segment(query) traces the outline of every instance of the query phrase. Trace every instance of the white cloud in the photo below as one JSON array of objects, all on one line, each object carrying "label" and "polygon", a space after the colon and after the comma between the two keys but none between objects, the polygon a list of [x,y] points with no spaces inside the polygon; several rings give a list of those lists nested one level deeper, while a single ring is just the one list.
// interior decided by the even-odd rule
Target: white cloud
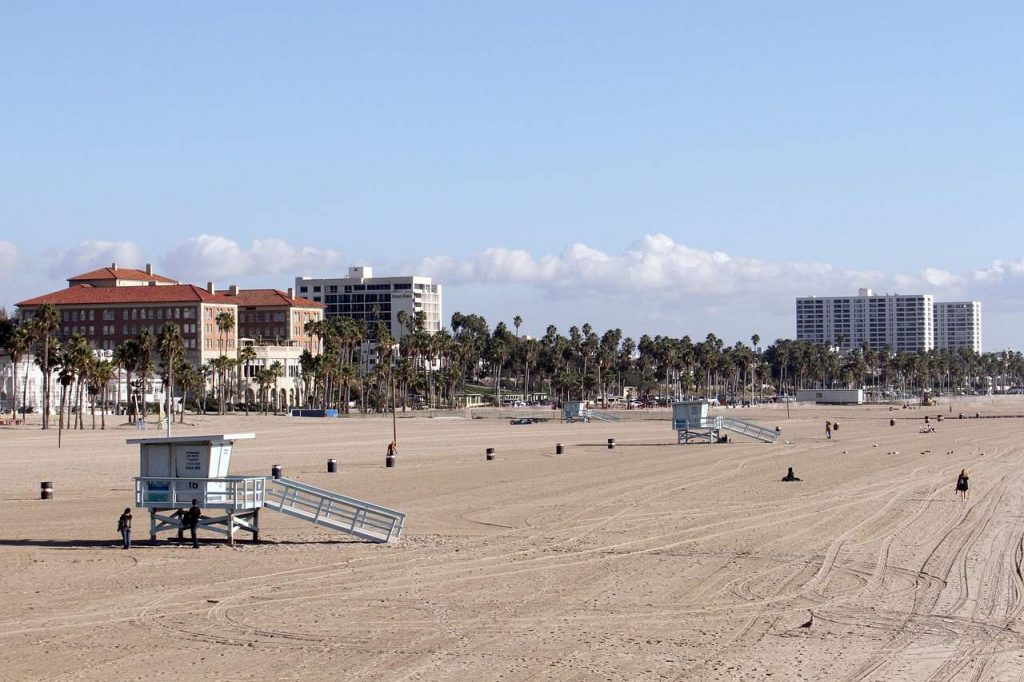
[{"label": "white cloud", "polygon": [[291,277],[308,272],[317,272],[337,266],[341,260],[341,254],[332,250],[308,246],[294,246],[281,239],[254,239],[248,249],[244,248],[233,240],[223,236],[203,234],[183,240],[171,250],[163,260],[162,266],[168,275],[184,281],[202,281],[244,276],[250,278],[263,276],[284,275]]},{"label": "white cloud", "polygon": [[828,263],[774,261],[692,248],[663,234],[644,235],[620,254],[608,254],[584,244],[571,244],[558,254],[535,256],[526,251],[494,247],[460,260],[446,255],[423,259],[415,266],[418,272],[434,276],[438,281],[454,285],[485,282],[532,284],[554,297],[565,296],[576,297],[590,293],[630,296],[638,292],[694,295],[712,299],[746,299],[755,300],[806,295],[854,295],[859,287],[870,287],[877,293],[932,293],[938,298],[984,295],[986,285],[1024,276],[1024,260],[1000,261],[964,275],[929,266],[916,273],[887,273],[838,268]]},{"label": "white cloud", "polygon": [[116,241],[85,240],[73,247],[59,251],[49,258],[50,263],[49,274],[56,279],[65,279],[92,270],[108,266],[115,262],[121,267],[142,269],[145,264],[141,249],[132,242]]},{"label": "white cloud", "polygon": [[0,280],[5,280],[10,279],[19,263],[19,249],[15,244],[5,241],[0,241]]},{"label": "white cloud", "polygon": [[[481,282],[530,283],[553,294],[579,295],[585,291],[626,295],[641,291],[674,292],[712,297],[763,295],[767,291],[793,295],[851,292],[862,286],[879,286],[886,283],[910,285],[926,277],[912,277],[903,282],[876,272],[839,270],[828,264],[780,262],[732,255],[721,251],[700,250],[678,243],[664,233],[641,237],[620,255],[608,254],[584,244],[570,244],[561,254],[536,257],[524,251],[495,246],[461,261],[446,255],[428,258],[418,262],[417,270],[450,284]],[[937,269],[930,276],[937,279]]]}]

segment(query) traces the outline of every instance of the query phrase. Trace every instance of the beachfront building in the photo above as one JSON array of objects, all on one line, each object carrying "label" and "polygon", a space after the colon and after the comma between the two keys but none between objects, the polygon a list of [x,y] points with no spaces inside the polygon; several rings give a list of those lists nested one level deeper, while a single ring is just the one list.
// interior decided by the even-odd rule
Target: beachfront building
[{"label": "beachfront building", "polygon": [[241,289],[236,285],[232,285],[227,289],[216,292],[233,300],[238,308],[237,326],[239,338],[251,339],[255,345],[292,346],[307,350],[317,356],[321,351],[319,337],[306,331],[306,324],[323,320],[324,304],[294,295],[294,290],[290,288],[286,292],[275,289]]},{"label": "beachfront building", "polygon": [[[315,357],[322,352],[320,337],[306,332],[306,324],[323,320],[324,304],[296,296],[290,287],[287,292],[274,289],[241,289],[235,284],[218,292],[235,301],[238,307],[238,328],[240,348],[253,347],[253,354],[239,370],[247,403],[254,404],[260,401],[261,388],[268,403],[280,409],[299,404],[303,393],[300,358],[305,350]],[[271,385],[259,386],[260,370],[271,368],[276,363],[280,363],[281,373]]]},{"label": "beachfront building", "polygon": [[[9,417],[15,405],[26,408],[27,412],[41,412],[44,400],[44,376],[34,355],[26,354],[21,356],[18,363],[14,363],[9,355],[0,355],[0,417]],[[53,372],[51,376],[51,396],[59,395],[60,386],[57,373]],[[18,396],[14,395],[15,384],[16,382]],[[15,373],[18,374],[15,382]]]},{"label": "beachfront building", "polygon": [[965,302],[938,302],[934,304],[935,345],[936,349],[951,349],[964,348],[980,354],[982,350],[981,319],[981,303],[977,301]]},{"label": "beachfront building", "polygon": [[928,351],[935,347],[934,326],[934,303],[932,295],[876,295],[869,289],[860,289],[856,297],[804,297],[796,299],[796,339],[837,347],[842,354],[867,343],[874,349],[889,348],[893,353]]},{"label": "beachfront building", "polygon": [[379,321],[387,323],[392,336],[400,341],[408,329],[399,322],[399,313],[403,311],[410,320],[418,313],[423,313],[425,331],[432,334],[442,329],[442,286],[433,283],[430,277],[414,276],[374,277],[371,267],[367,266],[349,267],[347,276],[338,278],[312,278],[307,276],[297,277],[295,281],[295,290],[298,295],[324,304],[325,317],[340,316],[365,322],[369,328]]},{"label": "beachfront building", "polygon": [[160,285],[152,283],[146,286],[96,286],[80,284],[16,303],[21,320],[32,318],[40,305],[51,304],[58,310],[59,324],[56,336],[63,343],[74,333],[84,337],[94,350],[112,350],[129,339],[135,339],[144,328],[156,338],[169,320],[178,325],[184,342],[186,358],[197,367],[221,355],[235,356],[237,340],[237,327],[221,330],[216,321],[219,313],[228,312],[237,320],[237,303],[229,297],[215,293],[212,282],[204,289],[191,285],[170,284]]},{"label": "beachfront building", "polygon": [[115,261],[108,267],[102,268],[68,278],[69,287],[82,286],[100,287],[104,288],[114,287],[178,285],[178,281],[154,273],[152,264],[146,264],[145,270],[141,270],[129,268],[119,268]]}]

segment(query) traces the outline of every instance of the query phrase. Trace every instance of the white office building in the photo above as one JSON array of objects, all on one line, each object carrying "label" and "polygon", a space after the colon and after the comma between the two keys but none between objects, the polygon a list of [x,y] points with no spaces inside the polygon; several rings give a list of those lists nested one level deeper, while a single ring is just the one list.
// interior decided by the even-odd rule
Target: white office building
[{"label": "white office building", "polygon": [[797,339],[837,347],[843,354],[867,342],[875,350],[887,347],[893,352],[913,352],[928,351],[935,347],[934,303],[932,295],[876,295],[869,289],[860,289],[856,297],[804,297],[796,299],[796,327]]},{"label": "white office building", "polygon": [[399,340],[409,331],[398,322],[398,314],[403,310],[410,321],[416,313],[423,312],[425,317],[424,330],[432,334],[442,329],[442,286],[433,283],[430,277],[414,276],[374,277],[371,266],[349,267],[347,277],[335,278],[296,277],[295,290],[300,297],[323,303],[325,307],[325,317],[341,316],[363,321],[370,325],[380,321],[388,323],[391,335]]},{"label": "white office building", "polygon": [[965,348],[980,354],[982,347],[981,320],[981,303],[976,300],[966,302],[938,302],[934,304],[935,347],[939,349],[948,349]]}]

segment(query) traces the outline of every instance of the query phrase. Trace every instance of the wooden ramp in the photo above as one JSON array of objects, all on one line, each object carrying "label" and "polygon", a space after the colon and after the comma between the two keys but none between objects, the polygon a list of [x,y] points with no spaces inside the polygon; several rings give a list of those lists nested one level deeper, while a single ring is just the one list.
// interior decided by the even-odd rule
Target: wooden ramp
[{"label": "wooden ramp", "polygon": [[344,533],[374,542],[385,543],[400,537],[404,525],[405,513],[284,478],[267,479],[264,494],[264,507]]}]

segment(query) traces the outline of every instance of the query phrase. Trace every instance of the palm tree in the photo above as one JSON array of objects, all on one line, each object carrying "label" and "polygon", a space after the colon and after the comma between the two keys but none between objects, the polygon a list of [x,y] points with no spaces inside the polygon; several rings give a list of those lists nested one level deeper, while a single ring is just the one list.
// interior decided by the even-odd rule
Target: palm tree
[{"label": "palm tree", "polygon": [[13,373],[12,420],[17,421],[18,395],[18,364],[29,351],[32,344],[32,331],[29,325],[23,324],[13,329],[8,345],[8,351],[11,357]]},{"label": "palm tree", "polygon": [[[225,356],[225,337],[235,326],[235,319],[234,314],[229,311],[222,311],[215,318],[216,325],[219,332],[219,340],[221,356]],[[222,367],[222,372],[220,380],[220,415],[225,413],[226,390],[225,379],[226,365]]]},{"label": "palm tree", "polygon": [[49,429],[51,369],[50,364],[50,357],[51,337],[59,328],[60,319],[59,314],[55,306],[51,304],[42,304],[36,309],[34,317],[37,338],[43,345],[42,369],[44,376],[44,402],[42,422],[42,429]]},{"label": "palm tree", "polygon": [[165,387],[166,397],[168,428],[173,421],[173,397],[174,369],[184,355],[184,342],[178,325],[172,322],[167,322],[158,337],[156,345],[161,358],[163,369],[163,379]]},{"label": "palm tree", "polygon": [[[113,364],[109,361],[105,360],[101,360],[96,363],[91,376],[90,387],[90,393],[93,395],[100,395],[102,400],[101,417],[101,430],[105,430],[105,417],[107,409],[107,399],[109,388],[109,384],[116,376]],[[95,397],[93,403],[93,428],[95,428]]]},{"label": "palm tree", "polygon": [[279,392],[277,382],[279,377],[284,375],[284,365],[279,361],[275,360],[271,364],[269,368],[270,377],[272,377],[274,397],[273,402],[275,415],[277,414],[280,406]]},{"label": "palm tree", "polygon": [[[243,399],[245,403],[245,415],[249,416],[249,404],[247,392],[248,384],[248,379],[247,375],[249,366],[257,358],[257,352],[254,346],[247,345],[239,349],[238,353],[239,373],[239,385],[240,389],[243,393]],[[304,354],[309,352],[304,350]]]}]

